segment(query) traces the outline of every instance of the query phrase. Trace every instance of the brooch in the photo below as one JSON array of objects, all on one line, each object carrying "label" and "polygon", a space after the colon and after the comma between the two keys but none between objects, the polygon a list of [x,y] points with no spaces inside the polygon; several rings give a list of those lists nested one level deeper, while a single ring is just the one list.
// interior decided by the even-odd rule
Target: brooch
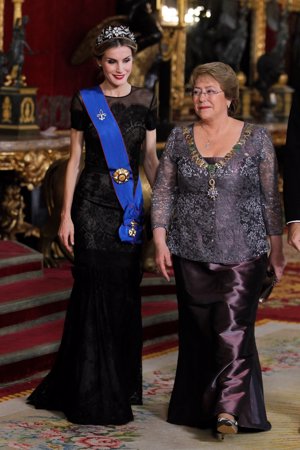
[{"label": "brooch", "polygon": [[130,176],[130,172],[126,169],[122,168],[120,168],[116,170],[115,171],[112,176],[113,176],[114,181],[119,184],[121,184],[125,183],[129,180]]},{"label": "brooch", "polygon": [[107,114],[102,111],[104,110],[100,109],[98,115],[97,113],[97,118],[102,121],[105,120]]}]

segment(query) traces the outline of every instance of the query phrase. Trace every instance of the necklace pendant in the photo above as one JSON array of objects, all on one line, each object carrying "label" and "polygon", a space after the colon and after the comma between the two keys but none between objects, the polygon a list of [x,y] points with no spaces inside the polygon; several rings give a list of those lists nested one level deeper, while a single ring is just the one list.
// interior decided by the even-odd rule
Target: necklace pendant
[{"label": "necklace pendant", "polygon": [[208,196],[209,197],[213,200],[217,200],[216,199],[218,196],[218,191],[215,186],[215,180],[212,178],[210,178],[209,183],[208,183],[210,187],[209,186],[208,193],[207,192]]}]

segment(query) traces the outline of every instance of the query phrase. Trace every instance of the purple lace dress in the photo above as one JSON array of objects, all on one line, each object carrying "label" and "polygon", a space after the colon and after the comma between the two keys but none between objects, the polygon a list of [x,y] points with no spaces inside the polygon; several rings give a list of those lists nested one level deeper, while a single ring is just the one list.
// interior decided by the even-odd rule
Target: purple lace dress
[{"label": "purple lace dress", "polygon": [[254,328],[260,290],[267,269],[268,235],[278,235],[282,233],[282,216],[278,191],[277,161],[271,140],[263,128],[245,123],[239,140],[225,158],[202,158],[194,142],[193,127],[176,127],[171,133],[161,159],[153,194],[152,227],[164,227],[167,231],[167,243],[173,256],[173,264],[176,281],[179,313],[179,354],[175,381],[168,412],[168,422],[199,427],[214,427],[218,413],[228,412],[237,418],[241,430],[270,430],[265,409],[261,371],[255,341]]}]

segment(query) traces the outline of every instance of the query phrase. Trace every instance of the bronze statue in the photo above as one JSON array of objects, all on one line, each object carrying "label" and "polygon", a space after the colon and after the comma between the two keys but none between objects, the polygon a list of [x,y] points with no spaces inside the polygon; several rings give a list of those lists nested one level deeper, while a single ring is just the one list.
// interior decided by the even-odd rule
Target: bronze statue
[{"label": "bronze statue", "polygon": [[17,240],[17,235],[22,234],[25,236],[32,236],[39,237],[40,235],[38,228],[25,221],[25,215],[24,211],[25,207],[24,199],[21,193],[21,188],[16,185],[8,185],[5,189],[3,198],[0,209],[0,239]]},{"label": "bronze statue", "polygon": [[287,9],[284,9],[281,14],[279,24],[276,42],[275,46],[269,51],[264,54],[258,59],[257,64],[258,79],[254,85],[261,95],[263,100],[262,107],[266,111],[265,120],[273,120],[272,109],[275,105],[271,93],[271,88],[279,79],[280,75],[285,72],[285,52],[289,34],[288,25],[288,19],[289,13]]},{"label": "bronze statue", "polygon": [[225,63],[230,65],[236,72],[240,71],[241,60],[243,56],[245,49],[248,37],[248,21],[249,7],[242,7],[238,14],[237,22],[235,28],[231,30],[231,33],[228,33],[228,39],[218,42],[215,49],[218,60]]},{"label": "bronze statue", "polygon": [[[245,6],[240,6],[236,0],[225,0],[221,2],[214,0],[208,3],[200,14],[200,20],[194,25],[187,30],[186,63],[186,67],[185,78],[187,82],[194,67],[199,64],[215,61],[220,61],[230,65],[237,73],[240,69],[241,61],[244,54],[248,37],[248,19],[249,8]],[[206,14],[208,9],[211,11],[211,15]]]},{"label": "bronze statue", "polygon": [[8,67],[7,65],[8,61],[7,56],[4,52],[0,51],[0,86],[3,86],[5,79],[6,81],[6,77],[8,74]]},{"label": "bronze statue", "polygon": [[[5,56],[6,58],[6,71],[4,85],[9,86],[13,85],[18,87],[26,85],[26,77],[22,74],[24,61],[24,49],[27,48],[30,53],[33,53],[31,49],[26,41],[25,36],[25,28],[28,22],[28,16],[24,16],[16,19],[13,29],[13,34],[12,39],[9,50]],[[0,73],[3,78],[3,68]]]}]

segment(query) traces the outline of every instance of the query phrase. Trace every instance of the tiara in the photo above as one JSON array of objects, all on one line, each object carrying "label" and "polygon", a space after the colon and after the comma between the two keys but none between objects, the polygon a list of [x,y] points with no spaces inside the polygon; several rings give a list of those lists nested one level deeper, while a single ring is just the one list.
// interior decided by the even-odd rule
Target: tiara
[{"label": "tiara", "polygon": [[106,41],[113,39],[121,38],[125,38],[130,40],[136,43],[135,37],[133,33],[130,31],[128,27],[121,25],[119,26],[114,26],[116,27],[109,26],[103,29],[99,36],[96,39],[96,47],[99,46]]}]

